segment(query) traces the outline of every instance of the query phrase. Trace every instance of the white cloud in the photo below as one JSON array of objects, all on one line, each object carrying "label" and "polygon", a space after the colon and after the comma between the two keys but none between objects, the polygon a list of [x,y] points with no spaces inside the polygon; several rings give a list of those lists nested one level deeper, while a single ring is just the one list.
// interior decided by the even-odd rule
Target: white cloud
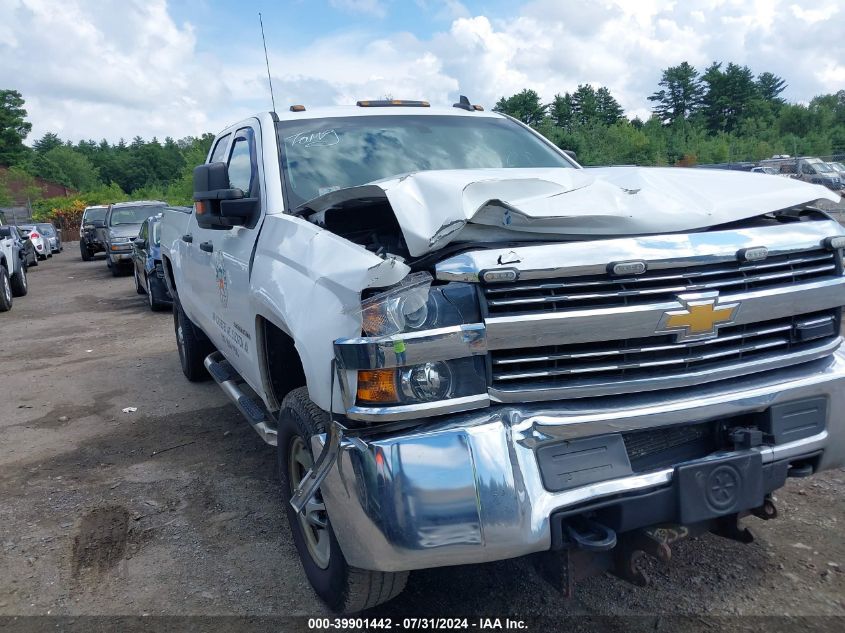
[{"label": "white cloud", "polygon": [[[497,99],[527,87],[537,90],[546,101],[583,83],[608,86],[630,115],[646,116],[662,69],[686,60],[702,70],[714,60],[732,61],[783,76],[790,85],[784,96],[806,102],[815,95],[845,88],[845,40],[831,24],[845,24],[843,4],[820,1],[811,10],[798,8],[793,0],[638,0],[536,0],[515,9],[508,19],[470,14],[458,0],[416,0],[420,6],[444,21],[442,31],[424,39],[405,31],[379,36],[370,31],[348,31],[315,38],[308,45],[293,49],[270,47],[277,106],[343,103],[390,94],[397,98],[427,99],[436,104],[450,104],[462,93],[490,108]],[[239,59],[225,59],[213,53],[198,53],[195,27],[174,22],[164,0],[65,0],[62,4],[46,0],[4,0],[0,5],[0,84],[23,92],[34,128],[32,138],[53,130],[65,138],[118,138],[136,134],[179,137],[220,128],[270,104],[261,48],[250,42]],[[332,0],[338,6],[376,16],[395,7],[386,0]]]}]

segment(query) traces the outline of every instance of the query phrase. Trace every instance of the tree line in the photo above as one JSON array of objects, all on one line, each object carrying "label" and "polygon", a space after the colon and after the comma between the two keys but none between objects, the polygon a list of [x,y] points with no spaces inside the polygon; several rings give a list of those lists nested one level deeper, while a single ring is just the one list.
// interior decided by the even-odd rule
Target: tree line
[{"label": "tree line", "polygon": [[[123,138],[113,144],[106,141],[84,140],[75,143],[61,139],[56,133],[48,132],[28,146],[24,143],[31,129],[22,95],[14,90],[0,90],[0,165],[9,167],[5,181],[14,179],[37,211],[44,215],[57,205],[61,206],[60,201],[41,199],[40,190],[35,181],[36,177],[61,184],[80,192],[79,198],[90,205],[132,199],[161,199],[173,204],[192,205],[192,169],[204,161],[215,135],[206,133],[198,137],[188,136],[178,140],[168,137],[161,141],[155,137],[148,141],[138,136],[127,143]],[[0,179],[0,207],[12,203],[8,184]]]},{"label": "tree line", "polygon": [[544,103],[536,91],[529,89],[499,100],[493,109],[510,115],[535,128],[559,146],[576,152],[581,163],[588,165],[629,164],[650,165],[688,165],[758,160],[780,154],[825,156],[845,153],[845,91],[817,96],[807,104],[787,103],[781,96],[788,83],[769,71],[756,75],[749,67],[731,63],[714,62],[701,72],[686,61],[662,71],[657,88],[647,99],[653,104],[648,120],[625,117],[623,110],[608,88],[579,85],[575,91],[555,95],[550,103]]}]

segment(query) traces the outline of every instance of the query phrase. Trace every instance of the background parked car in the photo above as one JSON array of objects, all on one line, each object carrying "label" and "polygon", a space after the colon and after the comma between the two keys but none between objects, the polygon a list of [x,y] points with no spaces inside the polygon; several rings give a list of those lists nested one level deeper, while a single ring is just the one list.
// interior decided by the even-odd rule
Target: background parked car
[{"label": "background parked car", "polygon": [[36,226],[42,235],[46,236],[49,242],[52,254],[62,252],[63,248],[61,241],[60,233],[52,223],[38,223]]},{"label": "background parked car", "polygon": [[133,242],[133,270],[136,292],[147,296],[150,309],[154,311],[169,309],[173,302],[165,284],[160,247],[160,227],[162,214],[147,218],[142,224],[138,236]]},{"label": "background parked car", "polygon": [[[19,247],[23,257],[28,267],[38,265],[38,259],[35,247],[32,242],[24,231],[15,225],[7,225],[10,230],[11,238],[18,241]],[[5,235],[5,230],[1,232]]]},{"label": "background parked car", "polygon": [[166,203],[159,201],[137,201],[133,202],[116,203],[109,206],[104,222],[104,226],[97,229],[96,233],[99,240],[104,244],[107,256],[107,264],[114,276],[118,276],[132,264],[132,242],[138,235],[142,223],[150,216],[160,212],[166,207]]},{"label": "background parked car", "polygon": [[98,205],[87,207],[84,211],[80,226],[80,250],[83,261],[90,261],[97,252],[101,252],[105,250],[104,244],[100,240],[96,230],[103,227],[106,215],[108,211],[108,205]]},{"label": "background parked car", "polygon": [[20,225],[19,227],[27,236],[31,241],[35,247],[38,259],[45,260],[52,257],[52,250],[51,250],[48,238],[40,233],[35,225]]},{"label": "background parked car", "polygon": [[0,226],[0,312],[8,311],[12,307],[13,297],[24,296],[28,293],[27,268],[24,254],[21,250],[21,243],[14,227],[6,226]]}]

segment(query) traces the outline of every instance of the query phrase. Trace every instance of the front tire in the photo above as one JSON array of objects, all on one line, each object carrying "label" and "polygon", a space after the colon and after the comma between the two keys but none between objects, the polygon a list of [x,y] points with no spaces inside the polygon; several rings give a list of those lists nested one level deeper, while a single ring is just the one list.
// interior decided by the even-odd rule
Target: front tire
[{"label": "front tire", "polygon": [[27,268],[25,263],[21,262],[21,265],[19,271],[11,277],[10,282],[12,294],[16,297],[21,297],[26,295],[28,291]]},{"label": "front tire", "polygon": [[79,245],[80,243],[80,251],[81,257],[83,261],[91,261],[93,258],[93,253],[83,240],[80,240]]},{"label": "front tire", "polygon": [[206,357],[214,351],[213,347],[205,336],[185,314],[178,302],[174,304],[174,326],[181,367],[184,375],[191,382],[207,381],[210,377],[203,363]]},{"label": "front tire", "polygon": [[133,274],[136,292],[139,295],[143,295],[147,293],[141,285],[137,271],[133,264]]},{"label": "front tire", "polygon": [[0,264],[0,312],[5,312],[11,309],[13,302],[13,298],[10,280],[7,269],[4,265]]},{"label": "front tire", "polygon": [[148,304],[151,310],[155,312],[162,311],[169,307],[169,303],[161,299],[163,292],[160,281],[156,278],[151,279],[148,275],[146,281]]},{"label": "front tire", "polygon": [[295,545],[308,580],[316,593],[333,611],[340,613],[355,613],[388,601],[397,596],[405,587],[410,572],[383,572],[359,569],[348,565],[336,538],[319,491],[301,514],[297,514],[290,505],[293,492],[314,460],[310,446],[310,437],[325,431],[329,423],[329,416],[309,399],[307,388],[301,387],[290,392],[284,399],[278,421],[277,466],[282,486],[282,496]]}]

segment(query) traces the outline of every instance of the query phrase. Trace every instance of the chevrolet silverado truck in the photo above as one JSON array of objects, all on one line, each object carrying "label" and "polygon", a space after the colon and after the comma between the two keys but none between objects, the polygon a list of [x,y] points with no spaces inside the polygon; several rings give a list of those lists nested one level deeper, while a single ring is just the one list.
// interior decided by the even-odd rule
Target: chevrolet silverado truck
[{"label": "chevrolet silverado truck", "polygon": [[840,350],[841,307],[845,304],[844,229],[822,209],[840,198],[822,186],[743,173],[673,168],[581,168],[568,154],[514,119],[473,106],[464,98],[453,108],[404,101],[360,102],[354,106],[261,113],[218,134],[205,164],[195,169],[193,213],[164,212],[161,245],[165,278],[174,300],[174,328],[182,370],[190,381],[213,377],[267,443],[274,445],[290,529],[307,578],[317,593],[334,611],[353,612],[389,600],[402,590],[411,570],[531,556],[540,574],[568,596],[576,579],[603,569],[644,584],[643,557],[669,560],[673,540],[705,531],[746,542],[753,537],[744,522],[777,516],[774,493],[786,480],[841,466],[845,460],[845,357]]}]

